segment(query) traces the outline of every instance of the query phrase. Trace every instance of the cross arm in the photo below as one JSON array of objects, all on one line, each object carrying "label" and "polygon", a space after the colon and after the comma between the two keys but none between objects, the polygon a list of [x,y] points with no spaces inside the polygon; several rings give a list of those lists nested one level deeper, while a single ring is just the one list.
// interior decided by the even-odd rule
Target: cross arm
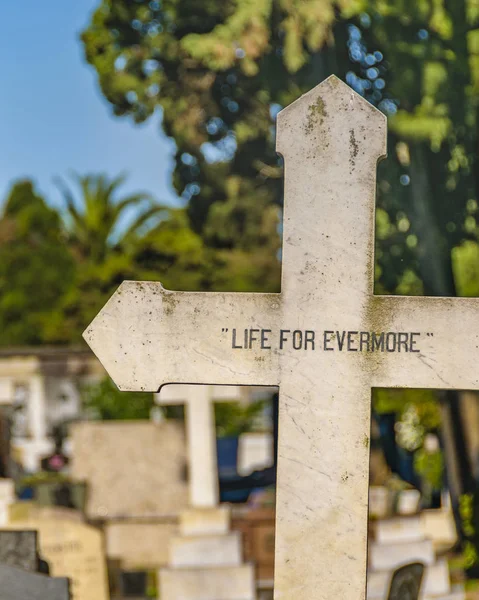
[{"label": "cross arm", "polygon": [[445,389],[479,389],[479,298],[402,297],[398,296],[374,296],[366,311],[366,318],[371,331],[401,333],[408,334],[410,343],[412,332],[414,343],[406,350],[406,343],[402,347],[402,351],[387,352],[387,348],[379,354],[369,353],[371,374],[375,386],[418,387]]},{"label": "cross arm", "polygon": [[277,385],[279,381],[279,358],[276,352],[263,350],[260,343],[254,344],[248,352],[241,352],[238,347],[245,344],[244,330],[254,329],[258,340],[262,330],[274,330],[279,322],[282,309],[281,294],[178,292],[166,290],[160,283],[125,281],[118,289],[84,333],[85,339],[120,389],[132,391],[157,391],[165,383],[176,383],[249,385],[253,382],[258,385]]}]

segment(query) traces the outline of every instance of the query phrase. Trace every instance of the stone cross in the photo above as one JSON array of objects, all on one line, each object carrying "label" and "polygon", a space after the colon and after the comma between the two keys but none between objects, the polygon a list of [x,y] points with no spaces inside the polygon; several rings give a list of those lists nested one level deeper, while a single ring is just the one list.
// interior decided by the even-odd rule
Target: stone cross
[{"label": "stone cross", "polygon": [[215,386],[172,385],[163,387],[155,399],[157,403],[163,405],[182,404],[186,405],[186,421],[189,464],[189,475],[190,505],[197,508],[209,508],[217,506],[219,502],[218,475],[216,449],[216,441],[213,402],[218,401],[237,401],[241,399],[240,387],[234,386]]},{"label": "stone cross", "polygon": [[280,391],[276,527],[275,600],[364,600],[366,584],[369,448],[372,387],[479,389],[479,299],[375,296],[373,292],[376,165],[386,152],[386,117],[335,77],[331,77],[278,114],[277,148],[285,160],[282,293],[196,293],[167,291],[157,282],[124,282],[86,331],[84,336],[120,389],[155,391],[166,383],[279,385]]}]

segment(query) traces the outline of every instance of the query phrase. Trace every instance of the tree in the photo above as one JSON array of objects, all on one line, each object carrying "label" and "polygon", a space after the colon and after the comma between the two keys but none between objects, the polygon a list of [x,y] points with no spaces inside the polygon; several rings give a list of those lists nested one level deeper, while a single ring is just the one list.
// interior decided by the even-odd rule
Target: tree
[{"label": "tree", "polygon": [[[415,292],[429,295],[449,296],[471,292],[474,288],[466,287],[457,258],[466,256],[478,238],[477,222],[479,181],[477,124],[479,72],[477,49],[479,41],[479,7],[472,0],[404,2],[389,0],[370,0],[368,11],[352,30],[349,48],[354,69],[349,75],[350,84],[389,113],[389,160],[379,172],[379,214],[387,232],[379,241],[377,252],[379,281],[382,289],[396,292],[406,274]],[[463,491],[470,491],[475,485],[466,445],[466,439],[458,392],[444,392],[444,413],[452,425],[454,453],[449,442],[449,456],[455,454]]]},{"label": "tree", "polygon": [[[72,176],[80,191],[80,198],[76,199],[62,179],[58,178],[57,183],[63,194],[66,210],[66,224],[70,239],[70,244],[76,251],[81,259],[96,265],[104,263],[111,253],[124,248],[135,239],[141,229],[150,220],[165,211],[165,207],[154,203],[149,195],[142,193],[133,194],[123,197],[117,197],[118,190],[125,181],[125,176],[121,175],[111,180],[103,174],[82,176],[76,175]],[[132,208],[137,213],[132,222],[126,226],[123,221],[125,216]]]},{"label": "tree", "polygon": [[52,319],[52,314],[67,292],[75,277],[75,262],[67,244],[59,215],[56,211],[48,207],[43,198],[35,191],[33,183],[27,179],[14,184],[6,201],[0,223],[0,311],[1,345],[32,345],[42,343],[54,343],[60,340]]},{"label": "tree", "polygon": [[359,91],[389,114],[389,159],[380,171],[379,204],[389,217],[388,234],[383,237],[378,253],[382,286],[394,292],[406,270],[413,271],[422,282],[422,292],[428,295],[456,295],[457,290],[451,252],[466,240],[477,239],[477,194],[479,187],[477,164],[477,103],[475,98],[479,81],[479,67],[475,54],[478,41],[479,8],[472,1],[436,2],[425,0],[415,3],[399,3],[392,0],[370,0],[368,11],[352,30],[349,47],[352,67],[348,81]]},{"label": "tree", "polygon": [[[161,107],[165,132],[174,138],[177,145],[174,184],[180,196],[188,202],[187,211],[192,229],[202,237],[208,247],[223,251],[234,250],[254,256],[264,255],[262,262],[273,264],[278,259],[280,207],[282,202],[281,162],[274,149],[274,120],[278,109],[292,101],[331,72],[338,59],[336,49],[331,43],[333,26],[337,15],[350,16],[360,9],[362,2],[354,0],[250,0],[243,2],[232,0],[197,2],[190,0],[169,0],[165,2],[102,0],[82,38],[84,43],[87,60],[96,68],[103,93],[112,105],[116,115],[130,117],[139,123],[153,116],[157,107]],[[345,25],[340,21],[338,35],[346,36]],[[279,289],[279,270],[275,267],[275,288]]]},{"label": "tree", "polygon": [[107,377],[97,384],[86,386],[82,391],[82,398],[85,409],[91,413],[94,418],[104,420],[126,420],[149,419],[151,410],[155,406],[154,401],[153,394],[149,393],[129,392],[120,392],[111,379]]},{"label": "tree", "polygon": [[64,196],[65,210],[63,216],[69,244],[76,260],[75,281],[51,315],[51,321],[57,332],[59,339],[67,343],[80,343],[82,331],[93,319],[117,287],[126,279],[142,279],[142,269],[133,258],[142,246],[144,236],[162,219],[168,216],[168,208],[155,202],[148,194],[140,193],[121,196],[119,190],[125,181],[125,176],[121,175],[113,179],[100,175],[73,176],[81,195],[76,197],[60,177],[57,182]]}]

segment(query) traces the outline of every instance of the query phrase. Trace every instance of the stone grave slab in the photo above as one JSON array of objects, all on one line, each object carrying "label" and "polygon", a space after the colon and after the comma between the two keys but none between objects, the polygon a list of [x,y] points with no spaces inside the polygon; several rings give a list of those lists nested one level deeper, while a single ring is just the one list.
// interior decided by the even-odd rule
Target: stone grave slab
[{"label": "stone grave slab", "polygon": [[54,577],[68,577],[71,582],[71,592],[72,600],[108,600],[108,584],[102,534],[96,528],[74,521],[57,519],[38,519],[32,518],[24,521],[19,521],[6,525],[11,530],[25,530],[30,529],[38,532],[38,543],[40,555],[49,564],[50,574]]},{"label": "stone grave slab", "polygon": [[168,291],[159,282],[124,282],[83,335],[121,390],[156,391],[166,384],[279,385],[279,423],[275,579],[275,600],[310,600],[320,592],[323,600],[364,600],[366,584],[367,524],[371,388],[379,387],[479,389],[479,299],[374,296],[374,235],[377,162],[386,155],[387,118],[337,78],[331,77],[279,113],[277,121],[277,149],[285,160],[282,285],[280,294],[197,293]]},{"label": "stone grave slab", "polygon": [[238,473],[243,476],[250,475],[253,471],[272,467],[274,463],[273,440],[272,434],[268,433],[246,433],[241,435],[239,439],[238,460]]},{"label": "stone grave slab", "polygon": [[180,514],[179,521],[180,532],[182,536],[220,535],[225,534],[229,531],[230,523],[230,509],[224,506],[219,507],[199,510],[200,509],[187,509]]},{"label": "stone grave slab", "polygon": [[101,520],[130,517],[151,517],[175,515],[188,505],[188,486],[185,473],[186,457],[186,446],[183,427],[178,423],[167,421],[156,424],[149,422],[85,422],[74,425],[71,429],[73,447],[71,473],[74,478],[88,482],[88,498],[85,511],[88,517]]},{"label": "stone grave slab", "polygon": [[169,565],[176,568],[210,566],[226,567],[237,566],[242,563],[242,550],[241,537],[238,531],[220,535],[196,536],[178,536],[172,539],[169,552],[170,558]]},{"label": "stone grave slab", "polygon": [[[424,576],[421,589],[421,598],[435,598],[438,600],[451,593],[451,588],[447,561],[440,559],[434,564],[426,567],[424,571]],[[368,600],[384,600],[387,596],[393,573],[389,571],[368,572],[367,589],[367,596]]]},{"label": "stone grave slab", "polygon": [[419,600],[419,598],[424,571],[424,565],[417,563],[407,565],[400,568],[394,573],[391,584],[388,596],[388,600]]},{"label": "stone grave slab", "polygon": [[427,565],[432,565],[435,561],[435,555],[432,541],[428,539],[422,539],[424,540],[398,544],[378,544],[374,542],[370,544],[369,563],[372,570],[390,570],[398,568],[408,563],[417,562]]},{"label": "stone grave slab", "polygon": [[423,588],[423,594],[426,596],[443,596],[449,594],[451,591],[450,577],[448,564],[446,559],[440,559],[434,564],[426,567],[424,575]]},{"label": "stone grave slab", "polygon": [[37,531],[20,531],[0,530],[0,564],[14,567],[32,572],[36,572],[38,568]]},{"label": "stone grave slab", "polygon": [[199,568],[195,569],[162,569],[159,579],[160,598],[174,598],[184,600],[252,600],[256,597],[254,575],[254,570],[249,565],[230,567],[219,567],[208,569]]},{"label": "stone grave slab", "polygon": [[0,564],[0,596],[1,600],[70,600],[69,587],[68,579],[62,578],[55,578],[33,573],[14,567]]},{"label": "stone grave slab", "polygon": [[194,507],[203,508],[215,507],[219,502],[219,487],[216,448],[216,440],[213,402],[240,401],[244,395],[238,386],[184,386],[165,386],[156,397],[156,402],[161,405],[184,404],[186,420],[190,487],[190,505]]},{"label": "stone grave slab", "polygon": [[419,541],[424,539],[425,537],[422,521],[420,515],[407,518],[403,518],[397,517],[379,521],[374,524],[375,532],[375,539],[378,544],[398,543]]},{"label": "stone grave slab", "polygon": [[421,516],[422,526],[425,536],[432,539],[436,551],[443,551],[451,549],[457,543],[458,537],[452,510],[436,509],[422,511]]},{"label": "stone grave slab", "polygon": [[175,522],[162,522],[147,520],[123,520],[106,522],[104,527],[106,543],[107,558],[119,561],[122,569],[126,570],[147,569],[155,570],[168,564],[169,556],[169,548],[171,541],[179,531]]}]

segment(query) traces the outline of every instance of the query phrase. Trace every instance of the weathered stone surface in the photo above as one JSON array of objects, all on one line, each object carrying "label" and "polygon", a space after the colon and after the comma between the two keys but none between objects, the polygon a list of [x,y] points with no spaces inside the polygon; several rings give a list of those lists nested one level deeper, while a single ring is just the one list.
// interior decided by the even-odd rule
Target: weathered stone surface
[{"label": "weathered stone surface", "polygon": [[230,509],[226,506],[219,506],[221,507],[206,509],[187,509],[180,514],[180,531],[181,535],[186,536],[216,535],[225,534],[229,531],[230,521]]},{"label": "weathered stone surface", "polygon": [[0,596],[1,600],[70,600],[69,589],[69,583],[67,579],[47,577],[43,575],[32,573],[10,566],[0,564]]},{"label": "weathered stone surface", "polygon": [[[421,598],[438,597],[451,593],[451,588],[447,561],[441,560],[425,568],[424,578],[421,590]],[[387,597],[387,593],[390,585],[393,571],[377,571],[368,573],[367,588],[367,596],[368,600],[383,600]]]},{"label": "weathered stone surface", "polygon": [[387,598],[387,600],[419,600],[421,591],[424,572],[424,565],[419,563],[405,565],[394,572]]},{"label": "weathered stone surface", "polygon": [[168,550],[171,541],[178,531],[177,524],[170,522],[158,522],[147,520],[136,521],[132,520],[124,520],[120,521],[110,521],[105,524],[105,533],[107,554],[108,558],[121,561],[122,570],[157,569],[168,564]]},{"label": "weathered stone surface", "polygon": [[448,510],[426,510],[421,513],[421,521],[425,537],[432,540],[436,551],[444,551],[452,548],[456,543],[458,538],[452,511]]},{"label": "weathered stone surface", "polygon": [[168,564],[172,567],[180,568],[187,567],[208,567],[213,566],[217,567],[236,566],[240,565],[242,561],[241,537],[239,532],[232,532],[225,535],[215,535],[191,537],[186,537],[178,536],[171,540],[169,553],[170,559]]},{"label": "weathered stone surface", "polygon": [[216,449],[216,439],[213,402],[218,401],[238,401],[241,397],[241,389],[235,386],[214,386],[173,385],[165,386],[156,397],[156,403],[163,405],[185,404],[185,410],[189,466],[189,498],[191,506],[201,508],[215,507],[219,502],[219,488]]},{"label": "weathered stone surface", "polygon": [[274,457],[273,436],[269,433],[245,433],[240,436],[238,454],[238,473],[243,476],[249,475],[254,471],[273,466],[274,462]]},{"label": "weathered stone surface", "polygon": [[0,530],[0,564],[6,565],[33,572],[37,571],[38,566],[37,531],[22,531]]},{"label": "weathered stone surface", "polygon": [[163,569],[159,576],[160,598],[188,600],[255,600],[256,594],[254,576],[254,569],[250,564],[232,567],[219,567],[205,570],[201,568],[195,569]]},{"label": "weathered stone surface", "polygon": [[178,514],[188,503],[188,489],[185,470],[186,460],[186,447],[183,427],[175,422],[164,422],[157,424],[149,422],[85,422],[74,425],[72,429],[73,457],[70,471],[74,478],[87,481],[88,487],[87,515],[91,518],[110,519],[122,517],[154,517]]},{"label": "weathered stone surface", "polygon": [[398,543],[420,541],[425,538],[421,518],[420,516],[413,516],[415,517],[403,518],[398,517],[380,521],[375,524],[375,539],[378,544],[383,544]]},{"label": "weathered stone surface", "polygon": [[187,383],[233,385],[280,385],[275,593],[276,600],[337,600],[363,600],[366,574],[369,443],[372,387],[478,389],[479,299],[462,298],[387,297],[374,295],[374,227],[377,161],[386,154],[386,117],[333,76],[278,114],[277,148],[285,160],[282,293],[276,294],[193,293],[168,291],[155,282],[124,282],[85,333],[85,338],[121,389],[155,391],[166,383]]},{"label": "weathered stone surface", "polygon": [[435,557],[433,546],[431,540],[421,540],[423,541],[397,544],[382,544],[372,543],[370,547],[369,562],[371,569],[378,570],[390,570],[398,568],[406,564],[414,562],[419,562],[425,565],[434,565]]},{"label": "weathered stone surface", "polygon": [[102,534],[95,528],[73,521],[56,518],[51,520],[30,518],[24,521],[19,521],[8,525],[9,530],[36,530],[38,534],[38,543],[40,555],[49,565],[52,577],[68,577],[71,581],[72,600],[108,600],[108,586]]},{"label": "weathered stone surface", "polygon": [[428,596],[439,596],[448,594],[451,592],[451,588],[448,563],[446,559],[440,559],[434,564],[427,567],[425,573],[423,584],[423,595]]}]

